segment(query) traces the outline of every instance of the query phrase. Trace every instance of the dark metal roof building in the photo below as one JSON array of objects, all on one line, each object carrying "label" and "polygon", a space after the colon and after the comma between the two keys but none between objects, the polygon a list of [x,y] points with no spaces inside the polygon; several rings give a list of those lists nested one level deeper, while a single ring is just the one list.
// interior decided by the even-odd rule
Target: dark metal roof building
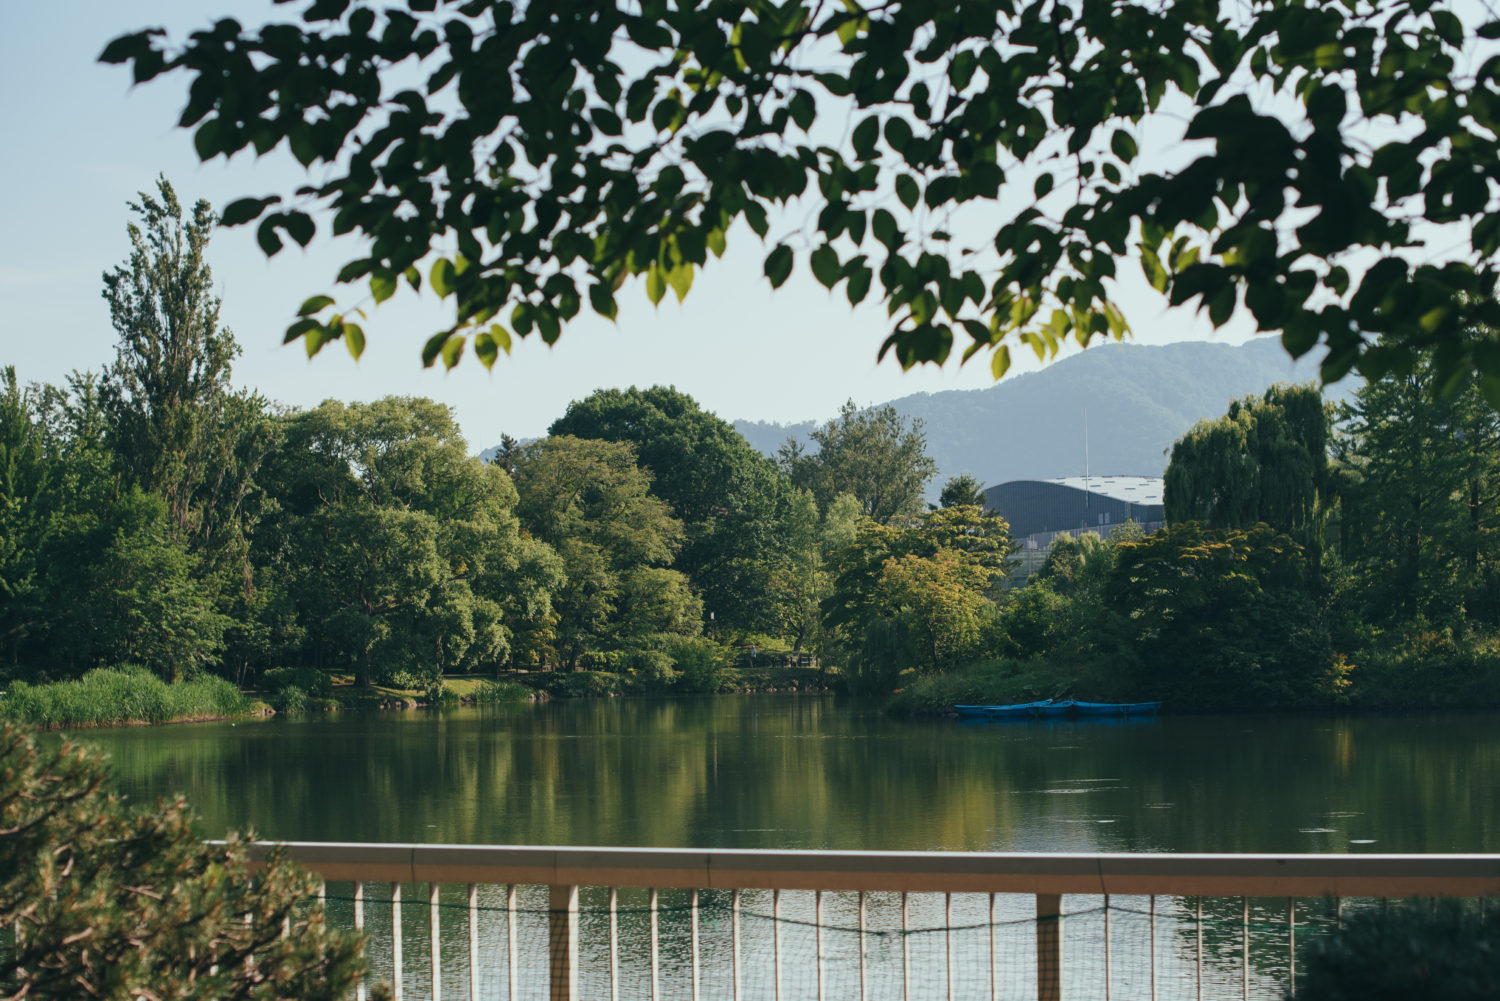
[{"label": "dark metal roof building", "polygon": [[1013,538],[1024,539],[1044,533],[1049,536],[1061,531],[1076,532],[1092,530],[1106,536],[1112,528],[1131,520],[1150,532],[1164,523],[1163,480],[1157,477],[1127,476],[1077,476],[1045,480],[1017,480],[999,484],[985,489],[986,507],[1007,519]]}]

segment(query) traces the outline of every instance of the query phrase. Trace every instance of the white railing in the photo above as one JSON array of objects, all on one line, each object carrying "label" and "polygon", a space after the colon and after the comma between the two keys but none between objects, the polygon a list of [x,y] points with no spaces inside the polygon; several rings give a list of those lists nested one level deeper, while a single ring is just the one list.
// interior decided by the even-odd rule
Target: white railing
[{"label": "white railing", "polygon": [[[519,940],[518,887],[546,887],[546,905],[530,908],[545,923],[546,939],[527,948],[545,954],[545,996],[554,1001],[578,1001],[580,992],[580,887],[608,897],[598,908],[600,942],[589,957],[600,969],[590,996],[621,997],[621,956],[649,974],[648,997],[662,998],[661,891],[686,891],[686,904],[672,910],[680,935],[682,990],[687,997],[785,997],[783,941],[794,930],[813,939],[795,971],[816,997],[853,996],[855,967],[859,1001],[870,994],[871,936],[888,935],[900,945],[883,951],[890,986],[903,998],[1001,995],[997,930],[1019,912],[1036,929],[1026,950],[1025,991],[1043,1001],[1060,1001],[1075,961],[1088,960],[1091,978],[1102,969],[1103,999],[1122,984],[1119,955],[1111,956],[1111,915],[1138,916],[1149,956],[1137,959],[1129,989],[1156,1001],[1159,987],[1174,986],[1195,999],[1205,996],[1204,899],[1238,898],[1237,915],[1220,902],[1219,936],[1228,924],[1237,924],[1238,995],[1252,996],[1252,899],[1281,898],[1285,908],[1285,987],[1295,986],[1297,933],[1321,914],[1338,922],[1344,898],[1472,897],[1500,896],[1500,855],[1375,855],[1037,854],[918,852],[855,852],[317,843],[289,842],[278,847],[327,882],[352,883],[352,923],[367,931],[368,884],[389,884],[389,970],[395,998],[403,998],[403,884],[427,884],[430,997],[442,998],[442,909],[467,910],[467,996],[519,998],[522,987],[542,991],[539,956],[529,956],[536,976],[521,976],[528,958]],[[937,894],[942,903],[941,931],[946,953],[941,971],[913,970],[909,900]],[[483,993],[479,912],[505,914],[504,982]],[[1098,940],[1074,944],[1065,965],[1065,894],[1104,900],[1085,912],[1103,928]],[[744,991],[748,918],[770,918],[757,947],[769,952],[772,975],[762,991]],[[645,891],[645,949],[622,948],[620,890]],[[729,897],[714,923],[729,940],[713,950],[714,983],[704,991],[705,945],[701,922],[703,893]],[[850,940],[848,993],[834,990],[825,939],[837,931]],[[980,935],[967,990],[955,990],[954,930]],[[866,917],[871,895],[880,895],[892,927],[878,931]],[[795,918],[789,918],[784,891],[811,891]],[[454,884],[466,888],[465,905],[442,903],[441,887]],[[1169,932],[1183,948],[1167,962],[1158,943]],[[843,924],[827,922],[824,909],[838,900]],[[1143,897],[1144,907],[1119,909],[1120,897]],[[769,891],[770,915],[745,909],[752,894],[762,912]],[[954,917],[956,896],[973,923]],[[1011,894],[1035,899],[1022,912]],[[1168,918],[1159,898],[1169,898],[1176,916]],[[279,846],[262,843],[253,849],[262,855]],[[1303,905],[1299,921],[1298,898],[1325,901]],[[1267,905],[1256,904],[1258,926]],[[1010,901],[997,912],[997,895]]]}]

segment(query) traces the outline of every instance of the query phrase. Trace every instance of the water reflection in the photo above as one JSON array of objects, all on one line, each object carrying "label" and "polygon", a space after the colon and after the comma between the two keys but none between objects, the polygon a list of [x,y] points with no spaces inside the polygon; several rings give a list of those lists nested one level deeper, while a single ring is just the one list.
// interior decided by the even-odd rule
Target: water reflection
[{"label": "water reflection", "polygon": [[980,724],[893,721],[872,705],[829,697],[774,695],[691,699],[632,699],[529,707],[354,714],[310,719],[92,731],[83,736],[107,748],[126,792],[138,799],[185,792],[211,832],[252,827],[268,838],[329,840],[933,850],[1402,851],[1487,851],[1500,847],[1500,738],[1495,715],[1371,717],[1165,717],[1155,720]]}]

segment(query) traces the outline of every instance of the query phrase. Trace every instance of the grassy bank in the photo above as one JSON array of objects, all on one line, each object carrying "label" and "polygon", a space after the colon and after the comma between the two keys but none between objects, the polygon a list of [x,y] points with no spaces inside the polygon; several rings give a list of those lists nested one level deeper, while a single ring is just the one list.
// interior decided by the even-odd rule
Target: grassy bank
[{"label": "grassy bank", "polygon": [[249,716],[256,704],[241,694],[232,683],[214,675],[168,685],[145,668],[127,666],[92,670],[78,680],[38,684],[14,682],[0,701],[0,716],[42,728],[79,728],[138,723],[159,723]]},{"label": "grassy bank", "polygon": [[537,672],[519,676],[521,682],[555,697],[567,698],[609,697],[634,695],[826,692],[840,690],[842,679],[836,672],[825,672],[816,668],[778,667],[749,668],[722,667],[703,675],[684,674],[667,682],[621,673],[590,671],[564,672]]},{"label": "grassy bank", "polygon": [[951,673],[913,677],[891,696],[886,707],[894,715],[908,717],[943,715],[949,713],[955,704],[1011,704],[1072,696],[1114,699],[1119,693],[1098,690],[1088,671],[1045,662],[996,659],[975,664],[964,670]]}]

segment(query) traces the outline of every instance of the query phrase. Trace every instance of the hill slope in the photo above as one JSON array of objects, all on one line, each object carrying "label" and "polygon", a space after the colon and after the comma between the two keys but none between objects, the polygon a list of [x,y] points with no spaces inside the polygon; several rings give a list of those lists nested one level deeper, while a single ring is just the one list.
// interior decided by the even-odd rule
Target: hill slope
[{"label": "hill slope", "polygon": [[[1273,383],[1315,381],[1318,362],[1309,356],[1294,364],[1276,338],[1266,337],[1237,346],[1207,342],[1185,342],[1161,346],[1125,344],[1100,345],[1035,372],[1019,375],[984,389],[917,394],[890,401],[904,417],[924,420],[929,452],[941,468],[929,492],[934,495],[949,476],[968,472],[987,485],[1014,479],[1036,479],[1081,474],[1084,470],[1086,412],[1088,464],[1093,473],[1160,476],[1172,443],[1200,419],[1222,415],[1231,399],[1262,391]],[[789,435],[805,441],[815,422],[786,425],[736,420],[735,427],[757,448],[771,456]],[[1332,398],[1343,398],[1358,385],[1352,378],[1329,390]]]}]

